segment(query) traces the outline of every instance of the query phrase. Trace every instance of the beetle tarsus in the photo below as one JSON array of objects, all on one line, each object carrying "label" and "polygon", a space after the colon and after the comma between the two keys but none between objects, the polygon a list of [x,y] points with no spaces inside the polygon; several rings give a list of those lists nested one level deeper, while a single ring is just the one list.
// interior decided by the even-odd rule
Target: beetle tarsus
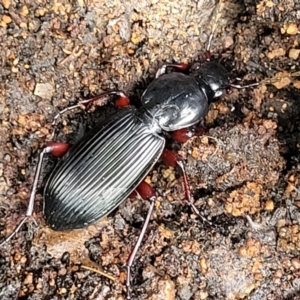
[{"label": "beetle tarsus", "polygon": [[36,167],[34,179],[28,205],[24,219],[23,219],[15,229],[0,245],[0,247],[10,240],[12,238],[13,238],[23,225],[28,219],[28,218],[33,218],[34,221],[37,226],[37,223],[33,217],[32,217],[33,213],[36,192],[42,168],[43,158],[44,160],[44,155],[48,153],[52,153],[55,157],[61,157],[68,151],[70,147],[69,144],[59,142],[57,143],[51,142],[40,152],[37,167]]},{"label": "beetle tarsus", "polygon": [[126,299],[130,300],[131,298],[131,290],[130,285],[131,269],[131,265],[130,267],[127,263],[126,267],[127,273],[126,281],[127,295]]},{"label": "beetle tarsus", "polygon": [[72,110],[76,108],[80,108],[81,106],[81,104],[77,104],[72,106],[66,107],[66,108],[62,110],[56,115],[55,116],[51,124],[53,126],[55,126],[57,121],[60,116],[67,112]]},{"label": "beetle tarsus", "polygon": [[45,147],[41,152],[39,156],[38,163],[35,173],[35,175],[31,192],[28,207],[26,213],[26,217],[28,217],[32,216],[34,206],[34,202],[37,188],[38,182],[40,175],[41,172],[43,159],[45,154],[50,152],[51,151],[50,148],[52,147]]},{"label": "beetle tarsus", "polygon": [[6,243],[12,239],[18,232],[23,225],[26,221],[28,218],[28,216],[25,216],[25,217],[20,223],[14,230],[0,245],[1,248],[5,243]]}]

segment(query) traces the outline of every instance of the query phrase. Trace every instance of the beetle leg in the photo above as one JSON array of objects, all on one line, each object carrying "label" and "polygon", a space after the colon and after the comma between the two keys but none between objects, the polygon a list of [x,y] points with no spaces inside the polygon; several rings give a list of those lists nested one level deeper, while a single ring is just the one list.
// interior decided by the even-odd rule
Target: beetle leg
[{"label": "beetle leg", "polygon": [[237,89],[243,89],[252,87],[256,87],[256,86],[260,85],[260,82],[256,82],[258,83],[253,83],[251,84],[242,86],[242,85],[229,84],[229,86]]},{"label": "beetle leg", "polygon": [[26,218],[32,216],[34,203],[38,182],[40,175],[42,167],[42,163],[44,158],[45,153],[50,153],[55,156],[55,157],[60,158],[70,149],[70,145],[66,143],[58,142],[52,142],[47,144],[47,145],[40,154],[37,167],[36,170],[32,189],[30,197],[29,203],[26,214]]},{"label": "beetle leg", "polygon": [[187,64],[181,63],[183,64],[165,64],[160,67],[157,71],[155,78],[157,78],[166,73],[166,71],[168,67],[172,67],[179,70],[180,71],[186,71],[189,67],[189,65]]},{"label": "beetle leg", "polygon": [[133,262],[135,258],[137,252],[140,246],[143,239],[149,223],[154,207],[156,199],[156,194],[154,190],[149,184],[144,181],[139,184],[139,185],[136,189],[137,193],[142,197],[140,198],[146,199],[150,201],[150,206],[145,220],[141,231],[138,239],[133,250],[132,251],[129,256],[126,263],[127,275],[126,281],[127,291],[127,299],[131,299],[130,294],[130,287],[131,267]]},{"label": "beetle leg", "polygon": [[109,91],[111,92],[107,92],[101,93],[101,94],[89,99],[80,101],[79,104],[83,105],[87,107],[93,104],[95,104],[99,106],[102,106],[107,104],[109,96],[114,95],[118,96],[117,100],[115,102],[116,107],[121,108],[130,105],[130,101],[128,97],[124,92],[120,91]]},{"label": "beetle leg", "polygon": [[193,126],[195,127],[187,128],[183,128],[172,132],[172,135],[171,133],[173,140],[174,140],[178,142],[183,143],[185,142],[194,136],[200,136],[204,134],[207,131],[205,127],[201,126]]},{"label": "beetle leg", "polygon": [[197,215],[204,221],[208,223],[211,227],[212,226],[214,225],[204,217],[199,211],[194,204],[192,200],[193,200],[189,186],[187,177],[183,162],[181,161],[177,161],[177,164],[181,169],[183,176],[184,182],[184,186],[186,199],[189,205],[191,206],[195,213]]},{"label": "beetle leg", "polygon": [[192,208],[196,215],[198,215],[202,220],[206,222],[212,226],[213,224],[204,217],[199,211],[196,207],[193,202],[193,198],[191,193],[188,181],[187,176],[184,165],[182,161],[182,158],[176,153],[172,151],[165,149],[163,152],[162,157],[163,161],[170,166],[173,167],[179,166],[181,170],[183,177],[185,196],[187,202]]},{"label": "beetle leg", "polygon": [[[25,217],[16,228],[0,245],[0,247],[10,240],[17,233],[28,218],[32,217],[36,192],[41,171],[44,157],[45,154],[50,153],[59,158],[63,156],[69,149],[70,147],[68,144],[59,142],[57,143],[52,142],[47,145],[41,152],[39,156],[38,163],[36,169],[32,188],[31,192],[28,206],[26,212]],[[34,222],[36,223],[35,219]]]},{"label": "beetle leg", "polygon": [[56,123],[58,118],[63,114],[68,111],[72,110],[76,108],[88,107],[93,104],[100,106],[106,105],[110,96],[113,95],[119,96],[115,103],[116,106],[120,108],[123,107],[127,106],[131,103],[129,99],[124,92],[120,91],[111,91],[109,92],[104,92],[92,98],[85,100],[80,101],[78,104],[68,107],[59,112],[54,118],[52,125],[53,127]]}]

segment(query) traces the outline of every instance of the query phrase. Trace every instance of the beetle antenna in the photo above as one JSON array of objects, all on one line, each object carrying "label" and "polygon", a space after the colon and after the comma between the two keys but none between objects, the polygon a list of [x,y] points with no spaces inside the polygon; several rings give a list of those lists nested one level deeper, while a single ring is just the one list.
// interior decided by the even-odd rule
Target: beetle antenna
[{"label": "beetle antenna", "polygon": [[267,78],[259,82],[250,84],[248,85],[241,85],[231,84],[230,82],[229,86],[238,89],[244,89],[246,88],[259,86],[261,84],[273,84],[285,78],[291,78],[300,76],[300,71],[292,73],[276,76],[275,76],[271,78]]},{"label": "beetle antenna", "polygon": [[210,53],[211,42],[212,42],[214,32],[213,30],[209,37],[208,42],[206,49],[206,52]]}]

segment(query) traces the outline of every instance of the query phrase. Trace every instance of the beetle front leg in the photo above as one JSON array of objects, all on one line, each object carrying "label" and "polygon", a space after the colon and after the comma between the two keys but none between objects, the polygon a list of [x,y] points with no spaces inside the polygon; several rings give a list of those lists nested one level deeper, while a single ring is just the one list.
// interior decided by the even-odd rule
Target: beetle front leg
[{"label": "beetle front leg", "polygon": [[190,128],[185,128],[174,131],[171,133],[172,139],[180,143],[184,143],[191,138],[195,136],[201,136],[207,132],[207,130],[205,127],[197,125],[198,126],[188,127]]},{"label": "beetle front leg", "polygon": [[54,118],[53,122],[52,123],[53,127],[56,123],[58,118],[64,113],[77,108],[88,107],[94,104],[95,105],[102,106],[107,104],[111,95],[115,95],[118,97],[116,101],[115,102],[116,107],[120,108],[128,106],[130,103],[129,97],[123,92],[121,91],[111,91],[109,92],[104,92],[92,98],[85,100],[80,101],[78,104],[68,107],[59,112]]},{"label": "beetle front leg", "polygon": [[89,99],[80,101],[78,105],[83,105],[88,107],[89,106],[93,104],[100,106],[106,105],[108,100],[108,97],[112,95],[116,95],[117,97],[116,101],[115,102],[115,106],[119,108],[125,107],[129,105],[130,105],[130,100],[129,98],[124,92],[120,91],[109,91],[111,92],[107,92],[101,93],[101,94]]},{"label": "beetle front leg", "polygon": [[168,67],[172,67],[180,71],[186,71],[189,67],[189,65],[187,64],[181,63],[183,64],[164,64],[157,70],[155,78],[157,78],[166,73]]},{"label": "beetle front leg", "polygon": [[51,142],[52,143],[48,143],[46,147],[42,150],[39,156],[38,163],[36,169],[32,188],[29,201],[28,207],[24,218],[16,228],[0,245],[0,247],[10,240],[17,233],[28,218],[32,217],[34,206],[34,202],[39,179],[40,177],[44,155],[48,153],[50,153],[55,156],[55,157],[60,158],[69,150],[70,146],[69,144],[58,142],[57,143]]},{"label": "beetle front leg", "polygon": [[150,206],[145,220],[141,231],[138,239],[133,250],[132,251],[129,256],[126,263],[127,275],[126,281],[127,293],[127,299],[131,299],[130,294],[130,286],[131,268],[137,252],[140,246],[143,239],[149,223],[154,207],[156,199],[156,194],[154,190],[149,184],[144,181],[140,183],[136,189],[137,193],[141,196],[142,199],[151,201],[150,202]]}]

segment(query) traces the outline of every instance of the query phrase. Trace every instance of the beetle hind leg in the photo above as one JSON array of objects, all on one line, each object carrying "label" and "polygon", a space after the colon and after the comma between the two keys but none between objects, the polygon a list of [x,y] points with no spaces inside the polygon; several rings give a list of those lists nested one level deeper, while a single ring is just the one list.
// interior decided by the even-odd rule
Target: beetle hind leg
[{"label": "beetle hind leg", "polygon": [[149,184],[144,181],[139,184],[139,185],[136,189],[137,193],[140,195],[142,199],[147,200],[150,202],[150,206],[145,220],[139,236],[134,248],[131,252],[128,258],[126,263],[127,275],[126,279],[127,295],[127,299],[131,299],[130,292],[131,290],[130,285],[131,271],[131,267],[135,258],[135,257],[143,239],[149,223],[154,207],[156,199],[156,194],[154,190]]},{"label": "beetle hind leg", "polygon": [[[34,200],[35,200],[36,192],[42,168],[43,159],[45,154],[50,153],[54,155],[56,157],[61,157],[68,151],[70,147],[68,144],[59,142],[60,143],[56,143],[52,142],[47,145],[41,152],[39,156],[38,163],[36,168],[35,173],[32,189],[30,195],[29,203],[27,208],[26,213],[24,218],[14,230],[0,245],[0,247],[2,246],[14,237],[15,235],[29,218],[33,218]],[[37,222],[33,219],[36,224],[37,226]]]}]

